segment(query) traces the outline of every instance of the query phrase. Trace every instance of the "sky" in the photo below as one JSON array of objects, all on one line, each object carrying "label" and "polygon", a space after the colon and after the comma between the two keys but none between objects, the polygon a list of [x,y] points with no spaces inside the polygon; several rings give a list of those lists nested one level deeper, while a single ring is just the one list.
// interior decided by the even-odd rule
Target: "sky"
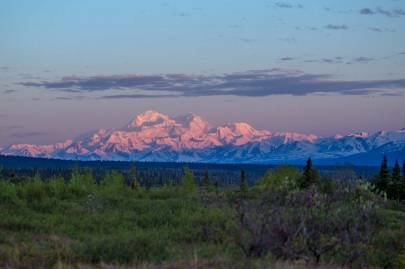
[{"label": "sky", "polygon": [[101,128],[118,128],[125,125],[136,115],[146,110],[155,110],[173,116],[194,112],[214,125],[241,121],[251,123],[255,128],[276,131],[293,131],[326,136],[360,131],[395,130],[405,127],[405,1],[401,0],[303,0],[299,1],[241,0],[209,0],[199,1],[177,0],[156,1],[104,0],[39,1],[23,0],[1,0],[0,5],[0,147],[15,143],[36,143],[45,144],[63,141],[88,131]]}]

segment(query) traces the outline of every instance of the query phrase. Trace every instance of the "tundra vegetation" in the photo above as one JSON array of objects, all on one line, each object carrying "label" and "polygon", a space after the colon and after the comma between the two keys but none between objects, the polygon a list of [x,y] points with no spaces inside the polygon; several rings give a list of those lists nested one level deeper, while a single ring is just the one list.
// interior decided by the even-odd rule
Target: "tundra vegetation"
[{"label": "tundra vegetation", "polygon": [[90,169],[75,169],[67,179],[56,174],[50,178],[44,178],[38,173],[31,177],[3,177],[0,181],[0,268],[7,268],[163,268],[405,268],[405,172],[397,162],[393,168],[389,168],[385,157],[378,175],[370,179],[344,180],[329,179],[313,167],[310,158],[303,170],[289,166],[280,166],[269,172],[254,184],[249,183],[245,171],[241,170],[239,184],[224,186],[211,179],[209,170],[205,170],[203,180],[196,180],[191,170],[185,168],[182,177],[175,182],[168,182],[159,187],[137,180],[137,172],[134,167],[128,172],[108,170],[101,180],[96,180]]}]

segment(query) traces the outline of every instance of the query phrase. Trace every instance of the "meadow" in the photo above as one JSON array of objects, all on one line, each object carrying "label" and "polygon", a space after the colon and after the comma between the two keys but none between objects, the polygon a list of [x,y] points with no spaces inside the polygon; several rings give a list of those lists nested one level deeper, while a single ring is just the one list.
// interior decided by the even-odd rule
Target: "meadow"
[{"label": "meadow", "polygon": [[[105,170],[102,178],[96,180],[91,169],[74,169],[67,179],[58,175],[43,179],[38,172],[33,176],[4,177],[0,182],[0,268],[7,268],[346,268],[405,268],[405,206],[401,196],[389,197],[389,190],[380,189],[384,179],[389,187],[393,175],[381,173],[370,179],[334,180],[320,174],[308,163],[303,169],[281,165],[253,184],[249,183],[243,170],[236,180],[238,184],[223,186],[211,180],[209,170],[205,171],[202,180],[196,180],[191,170],[186,167],[177,182],[169,182],[157,187],[138,181],[136,172],[125,175],[117,170]],[[405,182],[402,175],[400,182]]]}]

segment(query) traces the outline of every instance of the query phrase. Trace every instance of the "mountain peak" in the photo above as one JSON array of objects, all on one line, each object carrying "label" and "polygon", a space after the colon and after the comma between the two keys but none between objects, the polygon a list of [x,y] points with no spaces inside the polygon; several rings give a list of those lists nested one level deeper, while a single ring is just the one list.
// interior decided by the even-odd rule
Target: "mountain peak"
[{"label": "mountain peak", "polygon": [[181,116],[176,117],[175,120],[184,127],[187,128],[197,129],[204,130],[209,128],[210,126],[208,122],[200,116],[196,114],[192,113],[188,113],[188,114]]},{"label": "mountain peak", "polygon": [[350,134],[346,136],[338,135],[323,140],[314,135],[291,132],[272,132],[265,130],[257,130],[248,123],[240,122],[213,127],[201,117],[193,113],[171,118],[167,115],[153,110],[148,110],[136,116],[128,125],[121,129],[91,131],[66,142],[47,145],[16,144],[0,150],[0,154],[30,156],[52,158],[92,160],[100,159],[105,160],[173,161],[206,162],[272,162],[305,160],[308,156],[312,156],[316,159],[337,159],[371,153],[377,151],[383,153],[387,148],[403,152],[405,148],[405,130],[397,131],[378,132],[373,134],[362,132]]},{"label": "mountain peak", "polygon": [[127,128],[138,128],[143,126],[147,126],[165,123],[174,122],[170,117],[164,114],[157,111],[152,110],[148,110],[136,116],[127,126]]},{"label": "mountain peak", "polygon": [[243,122],[237,122],[231,125],[231,126],[234,130],[236,132],[243,135],[250,135],[256,132],[256,131],[250,124]]}]

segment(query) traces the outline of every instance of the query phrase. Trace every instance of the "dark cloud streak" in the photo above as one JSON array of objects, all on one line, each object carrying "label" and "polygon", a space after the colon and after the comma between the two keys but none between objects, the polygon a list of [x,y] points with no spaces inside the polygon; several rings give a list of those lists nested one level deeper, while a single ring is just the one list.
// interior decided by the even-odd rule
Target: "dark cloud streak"
[{"label": "dark cloud streak", "polygon": [[[278,69],[260,70],[218,75],[195,75],[175,74],[153,75],[119,75],[84,77],[68,77],[58,81],[20,83],[28,87],[40,87],[50,90],[69,92],[99,92],[115,90],[136,91],[134,92],[105,95],[101,97],[102,99],[137,98],[160,98],[214,96],[245,96],[256,97],[276,95],[305,95],[322,92],[327,93],[366,95],[381,91],[381,89],[390,89],[394,88],[405,89],[405,79],[387,80],[359,80],[355,81],[345,80],[334,80],[332,76],[321,74],[309,74],[298,71],[293,71]],[[373,58],[359,57],[357,61],[366,62]],[[66,96],[59,99],[66,100]]]},{"label": "dark cloud streak", "polygon": [[394,18],[398,17],[405,16],[405,10],[401,9],[401,8],[390,10],[384,9],[379,7],[374,9],[366,8],[361,9],[359,12],[362,15],[383,15],[387,17]]},{"label": "dark cloud streak", "polygon": [[344,24],[340,25],[328,24],[330,25],[326,25],[325,28],[329,30],[348,30],[349,28],[348,26]]},{"label": "dark cloud streak", "polygon": [[289,9],[296,8],[302,9],[303,7],[303,5],[299,4],[295,5],[285,2],[276,2],[275,5],[276,7],[281,8],[285,8]]}]

